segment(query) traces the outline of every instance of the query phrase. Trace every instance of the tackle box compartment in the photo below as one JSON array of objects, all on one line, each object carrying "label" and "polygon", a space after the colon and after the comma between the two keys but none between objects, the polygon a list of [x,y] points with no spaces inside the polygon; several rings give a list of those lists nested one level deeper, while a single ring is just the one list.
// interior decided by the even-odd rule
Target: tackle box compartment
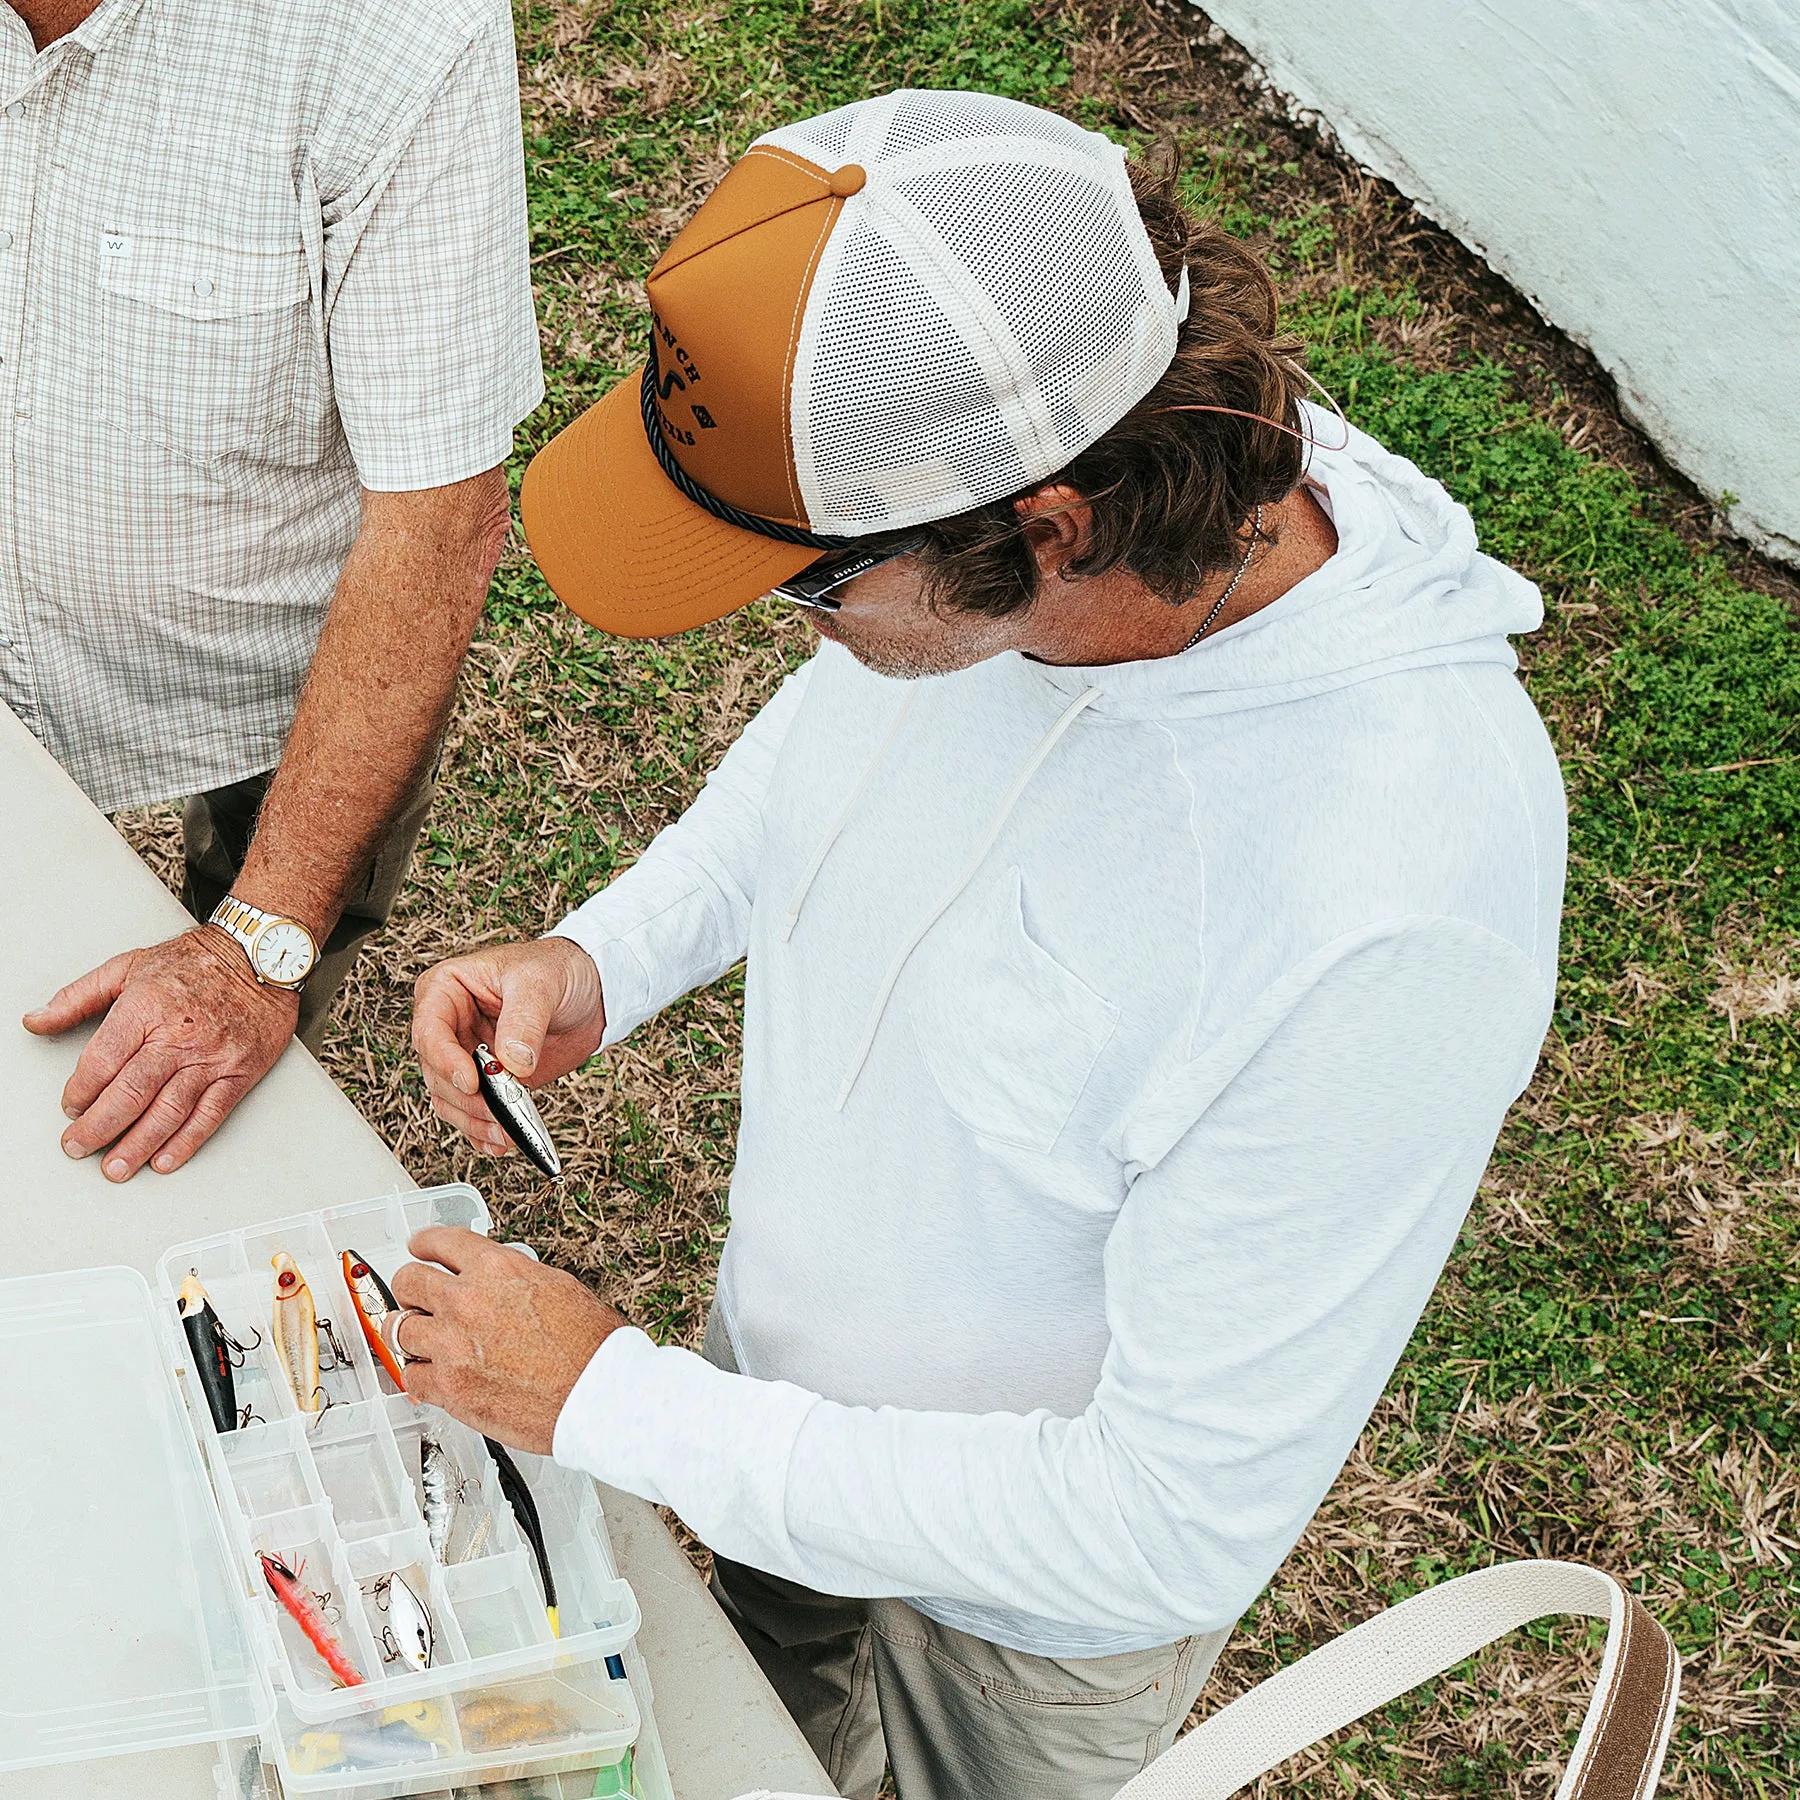
[{"label": "tackle box compartment", "polygon": [[[643,1722],[636,1743],[571,1770],[523,1770],[495,1775],[479,1786],[448,1782],[421,1790],[415,1800],[596,1800],[675,1800],[673,1786],[653,1716],[650,1677],[635,1643],[623,1654],[629,1678]],[[253,1737],[214,1744],[213,1781],[218,1800],[285,1800],[281,1773],[265,1744]],[[315,1795],[314,1800],[367,1800],[361,1789]]]},{"label": "tackle box compartment", "polygon": [[[640,1614],[628,1583],[618,1576],[596,1489],[589,1478],[520,1452],[513,1457],[536,1502],[559,1601],[560,1634],[551,1627],[535,1562],[480,1435],[404,1395],[370,1355],[349,1302],[339,1257],[352,1249],[390,1281],[414,1232],[431,1223],[488,1231],[488,1213],[475,1189],[459,1184],[332,1207],[175,1246],[158,1262],[156,1294],[133,1269],[97,1269],[0,1281],[0,1376],[25,1408],[19,1426],[43,1453],[0,1472],[0,1512],[30,1555],[9,1554],[8,1592],[49,1627],[32,1656],[0,1657],[11,1704],[0,1712],[0,1770],[213,1744],[247,1769],[251,1745],[282,1793],[317,1800],[395,1800],[523,1778],[554,1795],[653,1736],[634,1641]],[[321,1317],[321,1413],[297,1406],[270,1340],[274,1254],[294,1257]],[[189,1270],[197,1273],[241,1362],[233,1376],[244,1424],[222,1434],[214,1426],[174,1303]],[[265,1582],[258,1551],[279,1556],[322,1603],[328,1628],[364,1679],[342,1688]],[[434,1653],[424,1670],[400,1663],[383,1613],[383,1578],[401,1574],[429,1611]],[[422,1462],[427,1441],[441,1449],[452,1503],[437,1535],[427,1526]]]}]

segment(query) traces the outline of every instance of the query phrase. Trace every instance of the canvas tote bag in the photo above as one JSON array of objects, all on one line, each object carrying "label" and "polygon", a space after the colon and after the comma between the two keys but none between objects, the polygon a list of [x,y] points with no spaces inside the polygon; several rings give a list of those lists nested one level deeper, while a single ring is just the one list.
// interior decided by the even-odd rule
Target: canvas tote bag
[{"label": "canvas tote bag", "polygon": [[[1609,1630],[1595,1689],[1555,1800],[1647,1800],[1654,1793],[1674,1721],[1681,1666],[1672,1639],[1644,1607],[1609,1575],[1586,1565],[1552,1560],[1526,1560],[1497,1565],[1426,1590],[1320,1647],[1209,1716],[1119,1790],[1115,1800],[1227,1800],[1263,1772],[1463,1660],[1516,1627],[1553,1614],[1605,1618]],[[740,1800],[804,1800],[763,1790]]]}]

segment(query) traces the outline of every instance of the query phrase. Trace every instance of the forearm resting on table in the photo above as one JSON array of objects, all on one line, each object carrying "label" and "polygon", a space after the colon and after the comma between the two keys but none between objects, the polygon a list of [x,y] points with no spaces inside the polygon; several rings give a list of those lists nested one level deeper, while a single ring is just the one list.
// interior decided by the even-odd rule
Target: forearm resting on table
[{"label": "forearm resting on table", "polygon": [[435,489],[389,493],[365,491],[362,527],[344,567],[282,760],[271,786],[235,893],[253,905],[297,918],[322,938],[334,924],[352,884],[432,754],[448,713],[458,669],[477,624],[508,527],[510,495],[499,468]]}]

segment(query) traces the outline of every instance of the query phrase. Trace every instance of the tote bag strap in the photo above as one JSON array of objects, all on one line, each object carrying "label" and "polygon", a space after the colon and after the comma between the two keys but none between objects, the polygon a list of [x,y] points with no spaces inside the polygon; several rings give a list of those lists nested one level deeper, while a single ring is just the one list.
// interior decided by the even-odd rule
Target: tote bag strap
[{"label": "tote bag strap", "polygon": [[1608,1635],[1598,1681],[1555,1800],[1647,1800],[1654,1792],[1673,1724],[1681,1667],[1672,1639],[1640,1603],[1608,1575],[1585,1565],[1549,1560],[1511,1562],[1475,1572],[1417,1594],[1301,1658],[1207,1718],[1118,1791],[1117,1800],[1227,1800],[1255,1778],[1321,1739],[1458,1663],[1507,1632],[1542,1617],[1561,1613],[1607,1619]]}]

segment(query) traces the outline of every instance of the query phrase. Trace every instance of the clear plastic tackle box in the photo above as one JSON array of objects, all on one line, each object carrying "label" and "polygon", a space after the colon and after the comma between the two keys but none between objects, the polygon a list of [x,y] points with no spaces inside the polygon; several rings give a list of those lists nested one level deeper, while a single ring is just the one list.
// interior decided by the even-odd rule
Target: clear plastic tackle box
[{"label": "clear plastic tackle box", "polygon": [[[157,1292],[129,1268],[93,1269],[0,1282],[0,1383],[13,1429],[0,1459],[0,1582],[10,1620],[0,1646],[0,1771],[208,1743],[218,1746],[220,1794],[391,1800],[519,1779],[554,1795],[610,1791],[596,1770],[635,1768],[635,1792],[656,1800],[668,1782],[646,1713],[648,1685],[633,1643],[640,1616],[630,1585],[618,1576],[594,1483],[545,1459],[514,1453],[537,1506],[558,1600],[560,1635],[553,1631],[537,1569],[481,1436],[402,1394],[370,1355],[349,1303],[340,1257],[351,1249],[390,1281],[414,1232],[430,1223],[489,1229],[481,1196],[459,1184],[358,1202],[174,1246],[159,1262]],[[299,1265],[320,1316],[322,1413],[298,1410],[270,1342],[274,1255],[284,1251]],[[219,1433],[194,1377],[175,1297],[189,1271],[197,1272],[226,1333],[244,1348],[233,1376],[243,1424]],[[266,1585],[260,1551],[295,1569],[363,1680],[343,1687]],[[434,1643],[429,1667],[412,1670],[392,1655],[383,1577],[403,1576],[429,1609]],[[426,1531],[422,1457],[427,1438],[445,1454],[454,1503],[447,1536]]]}]

